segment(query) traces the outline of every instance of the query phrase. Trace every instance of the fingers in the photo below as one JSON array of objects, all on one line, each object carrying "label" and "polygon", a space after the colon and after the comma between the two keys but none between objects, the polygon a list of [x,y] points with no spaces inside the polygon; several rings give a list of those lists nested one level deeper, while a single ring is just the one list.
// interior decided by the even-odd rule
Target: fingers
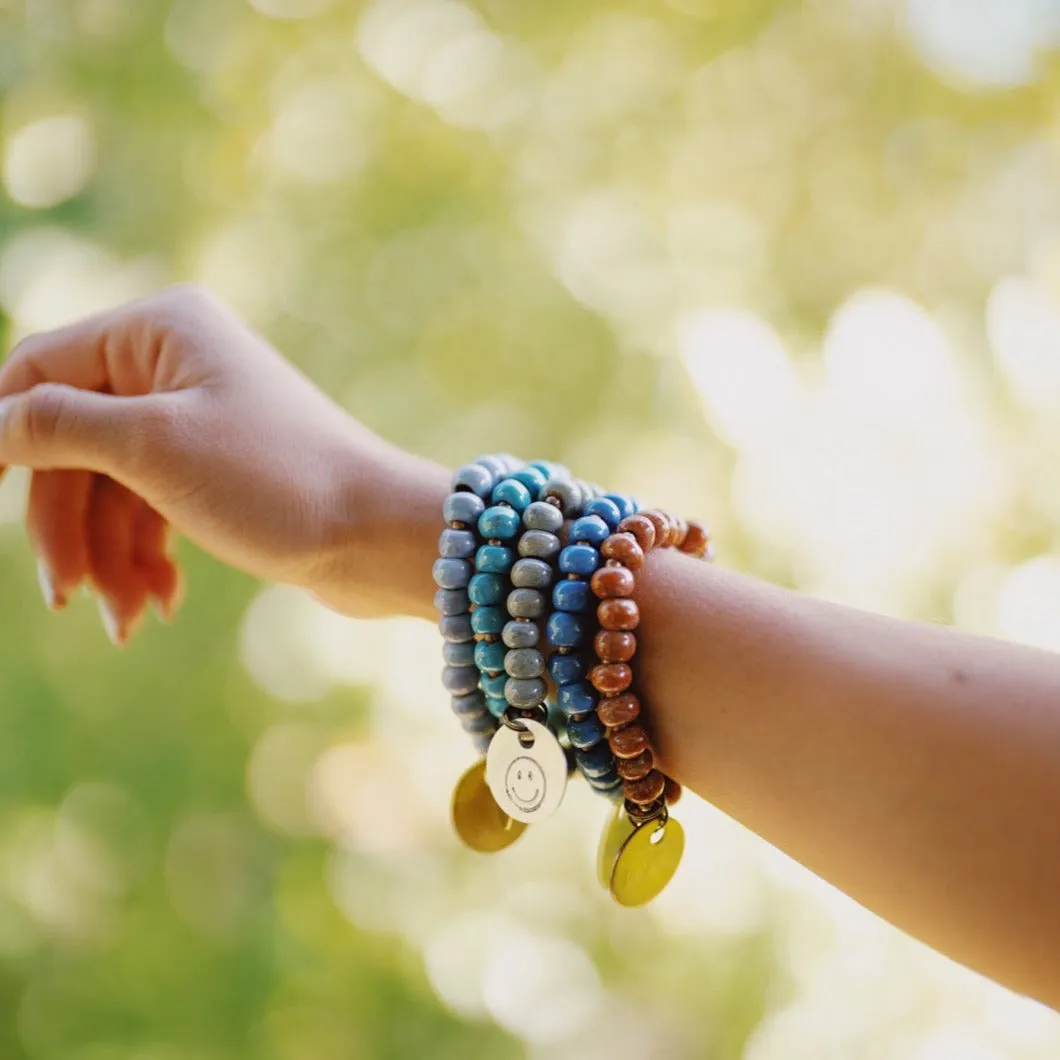
[{"label": "fingers", "polygon": [[169,554],[169,524],[160,514],[141,500],[134,520],[133,534],[134,542],[133,563],[147,589],[148,596],[163,621],[168,621],[179,607],[182,599],[183,586],[180,570]]},{"label": "fingers", "polygon": [[38,559],[38,575],[47,606],[55,611],[65,607],[70,597],[89,574],[90,566],[87,532],[89,506],[93,488],[93,475],[86,471],[59,470],[34,472],[31,482],[27,512],[27,523],[31,542]]}]

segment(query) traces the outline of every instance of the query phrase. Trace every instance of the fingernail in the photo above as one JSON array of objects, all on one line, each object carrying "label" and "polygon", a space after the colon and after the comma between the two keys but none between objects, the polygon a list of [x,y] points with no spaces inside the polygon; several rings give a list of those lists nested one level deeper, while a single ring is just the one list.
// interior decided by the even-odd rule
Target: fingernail
[{"label": "fingernail", "polygon": [[163,624],[168,624],[172,617],[172,612],[170,607],[164,598],[160,595],[152,594],[150,597],[150,606],[157,619]]},{"label": "fingernail", "polygon": [[42,559],[37,560],[37,578],[46,605],[51,611],[56,611],[65,606],[67,600],[56,591],[50,570]]},{"label": "fingernail", "polygon": [[124,643],[123,631],[115,609],[102,595],[98,600],[98,607],[102,623],[109,639],[116,647],[122,647]]}]

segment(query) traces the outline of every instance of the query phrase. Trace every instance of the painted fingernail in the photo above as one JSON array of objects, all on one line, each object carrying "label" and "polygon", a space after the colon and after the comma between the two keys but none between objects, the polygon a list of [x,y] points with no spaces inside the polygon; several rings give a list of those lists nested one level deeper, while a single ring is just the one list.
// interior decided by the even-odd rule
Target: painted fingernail
[{"label": "painted fingernail", "polygon": [[168,624],[172,617],[172,611],[171,607],[163,597],[159,595],[153,594],[150,597],[150,606],[157,619],[163,624]]},{"label": "painted fingernail", "polygon": [[115,646],[120,647],[124,646],[124,637],[121,625],[115,609],[104,597],[98,597],[98,607],[101,620],[108,637]]},{"label": "painted fingernail", "polygon": [[49,569],[42,559],[37,560],[37,578],[46,606],[53,611],[59,610],[66,605],[66,599],[56,591],[53,578]]}]

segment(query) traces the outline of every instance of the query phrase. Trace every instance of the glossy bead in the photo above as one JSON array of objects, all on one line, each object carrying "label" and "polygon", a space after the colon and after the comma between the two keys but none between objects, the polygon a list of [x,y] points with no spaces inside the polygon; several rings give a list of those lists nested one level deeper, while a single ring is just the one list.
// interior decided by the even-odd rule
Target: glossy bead
[{"label": "glossy bead", "polygon": [[468,591],[464,589],[438,589],[435,594],[434,601],[435,608],[443,615],[451,615],[463,613],[468,611],[470,603]]},{"label": "glossy bead", "polygon": [[550,559],[560,551],[561,545],[559,537],[553,533],[541,530],[528,530],[519,538],[518,549],[520,556],[544,559]]},{"label": "glossy bead", "polygon": [[496,505],[486,509],[479,519],[478,526],[479,535],[488,540],[507,540],[515,537],[521,526],[520,514],[512,508],[500,505]]},{"label": "glossy bead", "polygon": [[602,519],[610,531],[615,531],[621,520],[621,514],[617,505],[611,499],[601,496],[589,501],[585,507],[585,516],[596,516]]},{"label": "glossy bead", "polygon": [[539,470],[531,465],[527,465],[511,472],[509,477],[523,484],[528,490],[532,497],[537,497],[548,477]]},{"label": "glossy bead", "polygon": [[566,476],[569,472],[561,465],[554,462],[541,460],[531,462],[528,466],[542,473],[546,481],[555,476]]},{"label": "glossy bead", "polygon": [[569,720],[566,727],[568,736],[572,746],[577,749],[586,750],[594,746],[604,738],[605,730],[595,713],[590,713],[582,718]]},{"label": "glossy bead", "polygon": [[618,531],[632,534],[644,552],[649,552],[656,544],[656,531],[654,523],[643,514],[637,514],[623,519],[618,526]]},{"label": "glossy bead", "polygon": [[609,798],[615,798],[621,795],[623,782],[616,770],[610,770],[598,777],[586,776],[587,783],[596,793]]},{"label": "glossy bead", "polygon": [[566,574],[576,574],[586,578],[592,574],[600,564],[600,554],[596,548],[587,544],[570,544],[560,553],[559,564],[560,571]]},{"label": "glossy bead", "polygon": [[464,642],[473,640],[474,632],[471,625],[471,616],[466,613],[461,614],[443,616],[439,622],[439,629],[444,640],[451,642]]},{"label": "glossy bead", "polygon": [[594,667],[590,672],[589,679],[593,686],[603,695],[610,696],[619,694],[627,690],[632,682],[632,669],[625,663],[603,663]]},{"label": "glossy bead", "polygon": [[639,608],[633,600],[620,598],[601,601],[597,609],[597,616],[600,624],[605,630],[628,631],[636,629],[639,623]]},{"label": "glossy bead", "polygon": [[443,505],[443,518],[446,523],[458,522],[471,526],[476,525],[479,517],[485,509],[485,502],[477,494],[468,492],[451,493],[446,499]]},{"label": "glossy bead", "polygon": [[545,673],[545,660],[542,652],[534,648],[518,648],[508,651],[505,662],[505,668],[508,675],[515,678],[539,678]]},{"label": "glossy bead", "polygon": [[503,643],[499,642],[478,642],[475,646],[475,664],[482,673],[501,673],[504,669],[504,660],[508,650]]},{"label": "glossy bead", "polygon": [[671,546],[681,550],[687,537],[689,530],[689,525],[687,521],[680,517],[673,517],[673,537]]},{"label": "glossy bead", "polygon": [[499,603],[503,598],[506,592],[506,583],[503,577],[497,574],[477,573],[470,580],[467,591],[470,602],[477,605],[493,605]]},{"label": "glossy bead", "polygon": [[664,793],[664,797],[668,805],[673,805],[679,800],[682,794],[682,786],[676,781],[669,777],[666,778]]},{"label": "glossy bead", "polygon": [[506,461],[498,454],[485,454],[475,459],[472,463],[485,467],[497,478],[505,477],[508,472],[508,466]]},{"label": "glossy bead", "polygon": [[486,712],[477,715],[469,714],[461,715],[460,718],[461,725],[465,732],[472,733],[492,733],[496,728],[496,721]]},{"label": "glossy bead", "polygon": [[595,691],[589,683],[584,681],[559,686],[557,692],[556,703],[563,714],[569,717],[588,714],[595,709],[598,697]]},{"label": "glossy bead", "polygon": [[571,525],[568,538],[572,542],[586,542],[595,546],[603,542],[610,534],[610,530],[602,518],[593,514],[576,519]]},{"label": "glossy bead", "polygon": [[486,697],[504,698],[504,690],[508,675],[504,672],[495,674],[481,674],[479,687]]},{"label": "glossy bead", "polygon": [[635,757],[651,747],[647,735],[643,728],[638,725],[632,725],[609,733],[609,746],[616,757],[625,759]]},{"label": "glossy bead", "polygon": [[543,589],[551,585],[553,578],[553,570],[551,566],[542,560],[533,558],[521,558],[513,565],[510,576],[513,586],[522,588]]},{"label": "glossy bead", "polygon": [[462,667],[446,666],[442,672],[442,684],[451,695],[462,695],[471,693],[478,689],[479,683],[479,671],[474,665]]},{"label": "glossy bead", "polygon": [[591,581],[591,588],[596,597],[603,599],[628,597],[633,594],[635,587],[635,577],[629,569],[621,565],[601,567],[593,575]]},{"label": "glossy bead", "polygon": [[513,551],[508,547],[497,545],[483,545],[478,550],[475,561],[478,571],[488,573],[507,574],[514,562],[515,558]]},{"label": "glossy bead", "polygon": [[446,589],[457,589],[464,588],[468,585],[472,572],[471,565],[466,560],[450,558],[440,558],[434,561],[432,570],[435,582],[440,587]]},{"label": "glossy bead", "polygon": [[473,556],[478,544],[475,534],[468,530],[447,528],[441,531],[438,546],[439,555],[444,558],[457,558],[464,559]]},{"label": "glossy bead", "polygon": [[556,611],[549,616],[546,626],[546,636],[548,643],[555,647],[577,647],[584,639],[586,628],[586,622],[581,617],[572,613]]},{"label": "glossy bead", "polygon": [[637,805],[646,806],[661,798],[665,790],[665,778],[659,770],[652,769],[646,776],[637,780],[627,780],[624,784],[624,791],[626,799]]},{"label": "glossy bead", "polygon": [[482,498],[487,497],[493,489],[496,475],[487,468],[479,464],[469,464],[458,469],[452,477],[451,484],[452,491],[469,491]]},{"label": "glossy bead", "polygon": [[475,691],[470,693],[451,696],[451,705],[453,712],[457,714],[477,714],[485,710],[485,700],[481,692]]},{"label": "glossy bead", "polygon": [[485,696],[486,709],[493,718],[500,719],[504,715],[508,707],[508,700],[503,695],[499,696]]},{"label": "glossy bead", "polygon": [[631,632],[603,630],[596,634],[594,641],[594,650],[602,663],[627,662],[632,659],[636,651],[637,644],[635,635]]},{"label": "glossy bead", "polygon": [[614,770],[614,760],[606,742],[601,741],[587,750],[575,750],[575,759],[578,766],[587,777],[602,778]]},{"label": "glossy bead", "polygon": [[572,579],[559,580],[553,588],[552,597],[553,606],[558,610],[567,612],[580,613],[587,611],[592,603],[592,597],[589,584],[585,581]]},{"label": "glossy bead", "polygon": [[563,516],[561,511],[553,505],[543,501],[534,501],[523,511],[523,523],[527,530],[538,530],[547,531],[554,534],[558,532],[563,524]]},{"label": "glossy bead", "polygon": [[663,548],[668,546],[671,530],[670,522],[666,515],[658,510],[652,509],[639,513],[651,521],[656,533],[655,547]]},{"label": "glossy bead", "polygon": [[577,485],[570,480],[560,477],[553,477],[548,480],[539,495],[539,499],[545,501],[549,496],[557,498],[560,502],[560,509],[565,518],[574,518],[579,514],[583,501],[582,493]]},{"label": "glossy bead", "polygon": [[524,484],[513,478],[505,478],[494,487],[491,496],[492,503],[496,505],[504,503],[509,505],[514,510],[520,514],[532,501],[530,492]]},{"label": "glossy bead", "polygon": [[491,732],[471,733],[473,746],[475,750],[478,754],[483,756],[487,753],[492,741],[496,728]]},{"label": "glossy bead", "polygon": [[607,559],[615,559],[626,565],[631,570],[637,570],[644,564],[644,553],[634,537],[627,533],[617,533],[612,535],[601,545],[601,554]]},{"label": "glossy bead", "polygon": [[500,606],[482,606],[476,608],[471,614],[471,624],[474,634],[500,634],[507,620],[507,614]]},{"label": "glossy bead", "polygon": [[503,643],[510,649],[529,648],[535,647],[540,641],[540,628],[535,622],[523,620],[512,620],[506,624],[501,634]]},{"label": "glossy bead", "polygon": [[508,703],[513,707],[525,709],[533,707],[540,703],[547,697],[547,687],[545,681],[540,678],[534,678],[526,679],[510,677],[506,683],[505,696]]},{"label": "glossy bead", "polygon": [[616,764],[617,771],[620,777],[625,780],[640,780],[650,772],[654,766],[654,759],[653,752],[649,749],[630,759],[617,759]]},{"label": "glossy bead", "polygon": [[543,617],[548,610],[546,595],[539,590],[526,588],[518,588],[511,591],[507,598],[507,612],[513,618],[537,619]]},{"label": "glossy bead", "polygon": [[617,696],[604,698],[600,700],[597,711],[602,723],[609,728],[624,726],[634,721],[640,715],[640,705],[639,700],[635,694],[626,693]]},{"label": "glossy bead", "polygon": [[474,651],[475,645],[473,641],[451,643],[443,641],[443,659],[446,665],[460,667],[475,667]]},{"label": "glossy bead", "polygon": [[699,557],[704,555],[710,542],[710,537],[706,530],[701,524],[694,522],[689,522],[685,538],[680,547],[681,551],[691,555]]},{"label": "glossy bead", "polygon": [[634,499],[625,495],[614,493],[608,493],[603,496],[614,503],[619,510],[620,516],[623,519],[637,512],[638,507]]},{"label": "glossy bead", "polygon": [[557,686],[573,683],[584,679],[589,669],[589,662],[583,654],[575,652],[567,654],[554,653],[548,660],[548,670],[551,677]]}]

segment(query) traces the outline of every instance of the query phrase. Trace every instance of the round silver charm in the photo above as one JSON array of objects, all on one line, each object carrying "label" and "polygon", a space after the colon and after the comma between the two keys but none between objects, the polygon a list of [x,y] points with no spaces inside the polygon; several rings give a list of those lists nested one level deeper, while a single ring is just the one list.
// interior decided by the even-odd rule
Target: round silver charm
[{"label": "round silver charm", "polygon": [[557,739],[547,727],[534,720],[523,720],[527,733],[521,734],[506,726],[500,727],[490,744],[486,759],[486,781],[497,804],[509,816],[523,823],[537,823],[552,815],[560,805],[566,788],[568,772],[566,756]]}]

